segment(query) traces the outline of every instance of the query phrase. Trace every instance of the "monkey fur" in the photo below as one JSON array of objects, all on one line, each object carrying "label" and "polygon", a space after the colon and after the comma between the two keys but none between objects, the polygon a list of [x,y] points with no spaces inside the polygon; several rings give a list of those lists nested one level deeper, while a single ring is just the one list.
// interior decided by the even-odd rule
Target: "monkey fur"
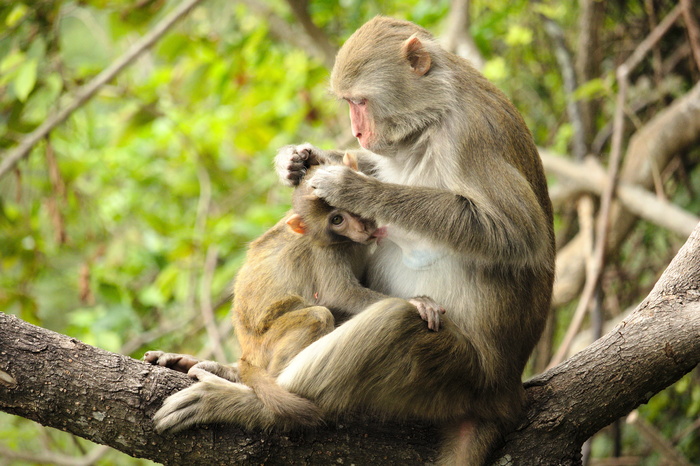
[{"label": "monkey fur", "polygon": [[[361,409],[396,418],[418,418],[445,426],[440,459],[441,464],[482,465],[503,434],[512,429],[521,412],[524,392],[520,378],[527,360],[541,334],[549,308],[554,272],[554,243],[552,211],[542,166],[534,141],[520,114],[503,94],[465,60],[442,49],[426,30],[407,22],[378,16],[357,30],[340,49],[331,76],[331,90],[349,104],[352,130],[363,149],[356,152],[362,174],[336,164],[344,152],[321,150],[308,144],[283,148],[277,156],[277,169],[288,184],[298,184],[302,178],[329,204],[387,225],[388,235],[369,258],[366,283],[372,290],[400,298],[426,294],[446,308],[438,332],[430,331],[416,315],[416,308],[402,298],[378,301],[299,352],[277,375],[277,385],[314,403],[325,416]],[[248,392],[233,382],[219,383],[214,374],[203,374],[199,383],[169,397],[155,418],[159,430],[179,430],[198,423],[241,422]],[[314,164],[322,166],[304,178],[307,169]]]},{"label": "monkey fur", "polygon": [[[294,192],[292,210],[272,228],[250,244],[246,261],[239,271],[234,285],[233,316],[235,332],[242,351],[237,365],[228,366],[212,361],[201,361],[188,355],[149,350],[143,358],[148,362],[187,373],[196,378],[214,375],[226,381],[237,383],[245,395],[245,408],[240,410],[241,417],[239,423],[249,428],[291,427],[316,425],[322,421],[322,413],[315,404],[288,391],[277,385],[275,378],[293,356],[314,341],[333,330],[336,318],[342,320],[363,310],[371,304],[389,297],[361,286],[359,279],[363,276],[370,246],[384,235],[385,228],[378,228],[375,222],[332,207],[315,195],[307,184],[301,184]],[[439,314],[444,311],[426,296],[410,300],[415,306],[427,311],[429,325],[439,326]],[[349,153],[343,159],[344,164],[356,170],[358,165]]]}]

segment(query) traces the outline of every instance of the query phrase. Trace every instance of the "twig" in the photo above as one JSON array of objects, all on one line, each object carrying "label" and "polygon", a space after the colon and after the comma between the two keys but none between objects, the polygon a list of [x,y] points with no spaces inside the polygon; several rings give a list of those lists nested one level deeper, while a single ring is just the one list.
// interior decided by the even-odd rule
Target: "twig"
[{"label": "twig", "polygon": [[210,246],[207,251],[203,274],[201,279],[200,294],[200,311],[203,318],[206,330],[208,335],[209,343],[216,360],[223,362],[228,361],[222,345],[222,336],[217,325],[214,314],[211,297],[211,285],[218,258],[218,247],[214,246]]},{"label": "twig", "polygon": [[587,149],[585,137],[584,124],[579,106],[573,95],[577,87],[577,79],[571,54],[566,44],[563,32],[560,26],[550,18],[542,14],[541,16],[544,22],[544,28],[546,32],[552,40],[555,56],[559,65],[564,85],[567,113],[573,128],[572,150],[575,159],[580,160],[586,155]]},{"label": "twig", "polygon": [[630,71],[636,67],[653,47],[665,34],[679,17],[682,13],[681,5],[677,5],[642,42],[638,45],[631,55],[625,62],[626,67]]},{"label": "twig", "polygon": [[647,422],[639,416],[638,411],[635,410],[627,416],[627,424],[634,426],[643,438],[650,442],[653,446],[662,456],[666,460],[671,464],[679,466],[690,466],[690,462],[652,425]]},{"label": "twig", "polygon": [[624,63],[617,71],[619,86],[613,128],[613,140],[608,172],[607,184],[602,196],[600,212],[597,223],[596,236],[596,243],[592,262],[587,271],[583,292],[571,323],[559,348],[550,362],[550,368],[560,363],[568,352],[569,348],[580,328],[595,292],[601,275],[604,264],[609,224],[610,210],[616,188],[622,151],[622,142],[624,130],[624,105],[626,97],[628,82],[628,69]]},{"label": "twig", "polygon": [[34,146],[57,126],[63,122],[76,110],[82,106],[89,100],[104,86],[159,40],[177,21],[203,0],[187,0],[182,3],[172,12],[162,20],[150,31],[136,42],[121,56],[89,82],[78,90],[72,102],[49,118],[37,128],[22,139],[19,145],[7,153],[0,163],[0,178],[10,171],[20,160],[28,155]]},{"label": "twig", "polygon": [[665,74],[669,74],[678,64],[692,53],[690,45],[685,41],[677,46],[676,49],[666,55],[662,65],[662,72]]},{"label": "twig", "polygon": [[700,419],[696,419],[693,423],[684,429],[674,437],[674,443],[677,443],[695,430],[700,429]]},{"label": "twig", "polygon": [[690,46],[694,57],[697,68],[700,70],[700,27],[698,24],[694,15],[693,2],[690,0],[681,0],[680,5],[682,9],[683,17],[688,34]]}]

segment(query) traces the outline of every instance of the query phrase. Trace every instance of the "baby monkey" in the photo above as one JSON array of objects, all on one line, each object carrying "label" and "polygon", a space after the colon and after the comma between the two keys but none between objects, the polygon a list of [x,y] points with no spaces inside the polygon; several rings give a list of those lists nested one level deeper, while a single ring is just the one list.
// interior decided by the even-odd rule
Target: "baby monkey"
[{"label": "baby monkey", "polygon": [[[246,397],[235,401],[240,408],[240,417],[233,421],[249,428],[280,426],[284,428],[315,425],[321,421],[322,413],[315,404],[284,389],[276,383],[275,378],[293,357],[310,344],[333,330],[337,320],[345,319],[388,297],[363,286],[361,282],[371,245],[386,235],[386,227],[378,228],[376,222],[333,207],[314,195],[311,187],[304,183],[294,190],[292,212],[250,245],[245,262],[238,274],[234,285],[233,316],[236,335],[242,351],[238,364],[226,366],[212,361],[199,361],[191,356],[150,350],[144,357],[145,361],[211,379],[204,371],[221,377],[224,384],[231,382],[245,384]],[[439,330],[439,315],[445,311],[426,296],[410,299],[431,329]],[[357,160],[349,153],[342,159],[345,165],[357,171]]]}]

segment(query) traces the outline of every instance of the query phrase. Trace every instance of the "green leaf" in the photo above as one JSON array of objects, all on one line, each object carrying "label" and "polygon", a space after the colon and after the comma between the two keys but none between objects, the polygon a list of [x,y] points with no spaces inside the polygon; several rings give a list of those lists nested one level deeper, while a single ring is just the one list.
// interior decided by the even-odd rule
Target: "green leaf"
[{"label": "green leaf", "polygon": [[600,78],[596,78],[584,83],[577,88],[574,93],[574,97],[578,100],[589,100],[602,97],[610,93],[610,86],[606,81]]},{"label": "green leaf", "polygon": [[533,33],[531,29],[518,25],[514,25],[509,28],[505,41],[508,45],[513,46],[529,45],[533,39]]},{"label": "green leaf", "polygon": [[[14,50],[6,56],[4,58],[0,64],[0,74],[5,74],[9,72],[18,66],[25,61],[25,54],[18,50]],[[8,82],[3,79],[0,82]]]},{"label": "green leaf", "polygon": [[497,57],[490,60],[488,60],[484,66],[483,73],[489,80],[496,81],[500,81],[505,79],[507,75],[506,64],[505,60],[501,57]]},{"label": "green leaf", "polygon": [[28,60],[21,65],[13,82],[15,94],[18,100],[25,102],[30,93],[34,88],[36,83],[38,64],[36,60]]},{"label": "green leaf", "polygon": [[16,5],[8,15],[5,21],[6,26],[11,28],[18,24],[26,15],[29,9],[25,4],[21,3]]}]

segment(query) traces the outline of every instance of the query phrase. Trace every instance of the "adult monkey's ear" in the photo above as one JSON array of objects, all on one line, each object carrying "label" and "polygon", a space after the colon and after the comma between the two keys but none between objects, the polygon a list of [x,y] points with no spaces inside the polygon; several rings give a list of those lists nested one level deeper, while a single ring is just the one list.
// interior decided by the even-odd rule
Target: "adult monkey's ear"
[{"label": "adult monkey's ear", "polygon": [[359,169],[357,157],[353,154],[349,152],[346,152],[343,157],[343,164],[348,167],[355,171],[358,171]]},{"label": "adult monkey's ear", "polygon": [[430,69],[432,63],[430,54],[415,33],[410,38],[406,40],[402,46],[402,52],[411,67],[412,70],[416,75],[421,76],[425,75]]}]

